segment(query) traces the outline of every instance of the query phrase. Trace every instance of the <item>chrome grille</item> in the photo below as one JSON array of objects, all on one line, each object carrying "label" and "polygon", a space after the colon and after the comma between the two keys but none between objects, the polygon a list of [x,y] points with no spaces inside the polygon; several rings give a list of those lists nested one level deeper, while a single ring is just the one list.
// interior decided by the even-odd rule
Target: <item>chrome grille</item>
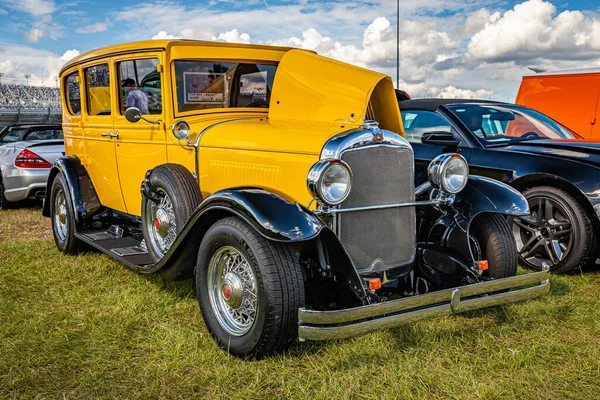
[{"label": "chrome grille", "polygon": [[[396,208],[339,213],[337,223],[338,235],[354,262],[359,272],[378,272],[411,263],[415,255],[416,226],[415,207]],[[347,208],[414,201],[414,169],[412,148],[408,147],[398,147],[373,145],[356,149],[343,153],[342,158],[350,167],[353,173],[353,186],[349,197],[342,203],[341,208]]]}]

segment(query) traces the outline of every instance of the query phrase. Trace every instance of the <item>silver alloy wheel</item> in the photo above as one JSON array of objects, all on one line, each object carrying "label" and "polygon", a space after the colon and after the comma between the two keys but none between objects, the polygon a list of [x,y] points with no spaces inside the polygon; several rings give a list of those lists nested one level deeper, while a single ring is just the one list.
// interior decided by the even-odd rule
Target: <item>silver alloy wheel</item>
[{"label": "silver alloy wheel", "polygon": [[211,307],[218,322],[223,329],[233,336],[241,336],[247,333],[252,327],[258,315],[258,292],[254,273],[246,257],[233,247],[229,246],[223,246],[214,253],[210,260],[207,273],[207,287]]},{"label": "silver alloy wheel", "polygon": [[61,241],[65,241],[68,236],[68,219],[65,192],[60,188],[58,188],[54,200],[54,230],[56,234]]},{"label": "silver alloy wheel", "polygon": [[159,200],[156,202],[148,200],[146,204],[145,216],[149,240],[147,244],[151,247],[155,254],[162,258],[168,251],[175,241],[177,234],[177,228],[176,219],[173,207],[173,203],[167,193],[162,188],[155,188],[154,190]]},{"label": "silver alloy wheel", "polygon": [[535,197],[528,199],[531,211],[530,216],[515,218],[513,222],[513,233],[516,241],[519,254],[528,267],[541,269],[542,262],[548,263],[551,268],[564,260],[573,246],[574,237],[570,215],[566,209],[557,202],[547,197]]}]

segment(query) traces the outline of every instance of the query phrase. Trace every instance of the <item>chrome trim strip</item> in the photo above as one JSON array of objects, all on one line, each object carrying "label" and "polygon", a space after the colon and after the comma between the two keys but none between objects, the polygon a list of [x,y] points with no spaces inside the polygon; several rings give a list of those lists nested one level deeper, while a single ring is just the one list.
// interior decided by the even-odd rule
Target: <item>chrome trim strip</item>
[{"label": "chrome trim strip", "polygon": [[392,208],[400,208],[407,207],[422,206],[437,205],[442,203],[447,204],[444,200],[438,198],[433,200],[423,201],[418,201],[402,203],[390,204],[378,205],[359,207],[347,208],[343,209],[337,208],[330,208],[326,210],[319,209],[314,211],[316,215],[329,215],[350,212],[385,209]]},{"label": "chrome trim strip", "polygon": [[[299,338],[313,340],[321,340],[342,339],[403,324],[411,323],[425,319],[520,301],[541,296],[549,292],[549,269],[544,271],[469,285],[387,302],[343,310],[327,311],[315,311],[302,308],[298,311],[299,323]],[[513,288],[517,288],[537,283],[538,285],[505,293],[491,294],[481,297],[471,297]],[[376,318],[371,320],[363,321],[369,318]],[[349,324],[336,326],[345,323]]]}]

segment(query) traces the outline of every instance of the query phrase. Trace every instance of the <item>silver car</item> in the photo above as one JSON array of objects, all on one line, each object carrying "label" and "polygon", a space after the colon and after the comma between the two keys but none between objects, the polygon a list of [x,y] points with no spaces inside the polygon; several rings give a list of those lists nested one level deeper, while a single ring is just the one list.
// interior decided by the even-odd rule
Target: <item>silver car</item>
[{"label": "silver car", "polygon": [[0,209],[6,208],[10,202],[15,202],[27,199],[44,199],[48,175],[52,165],[57,158],[65,154],[64,143],[62,137],[62,129],[51,126],[38,126],[32,129],[28,125],[26,134],[17,138],[25,140],[3,142],[0,137]]}]

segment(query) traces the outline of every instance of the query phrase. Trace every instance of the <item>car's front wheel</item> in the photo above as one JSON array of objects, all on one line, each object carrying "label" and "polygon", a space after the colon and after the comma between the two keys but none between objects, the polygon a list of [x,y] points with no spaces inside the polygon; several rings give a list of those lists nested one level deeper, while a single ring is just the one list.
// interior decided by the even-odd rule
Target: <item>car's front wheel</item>
[{"label": "car's front wheel", "polygon": [[562,189],[546,186],[529,188],[523,192],[528,201],[531,212],[529,216],[512,219],[512,230],[517,243],[520,263],[527,268],[539,270],[544,262],[548,264],[552,272],[559,273],[570,273],[580,266],[584,266],[591,261],[594,250],[594,232],[591,222],[583,208],[576,199]]},{"label": "car's front wheel", "polygon": [[235,356],[243,358],[260,359],[284,350],[297,337],[298,321],[298,308],[304,305],[304,291],[302,271],[297,255],[293,248],[286,244],[271,242],[265,239],[246,223],[234,217],[230,217],[218,221],[208,230],[201,243],[196,270],[196,290],[203,318],[209,331],[220,346]]},{"label": "car's front wheel", "polygon": [[470,233],[475,242],[474,251],[478,254],[474,254],[474,257],[488,261],[488,269],[484,274],[492,278],[497,279],[510,277],[516,275],[517,267],[517,254],[515,241],[510,230],[510,226],[504,217],[498,214],[490,213],[485,213],[476,217],[470,227]]}]

